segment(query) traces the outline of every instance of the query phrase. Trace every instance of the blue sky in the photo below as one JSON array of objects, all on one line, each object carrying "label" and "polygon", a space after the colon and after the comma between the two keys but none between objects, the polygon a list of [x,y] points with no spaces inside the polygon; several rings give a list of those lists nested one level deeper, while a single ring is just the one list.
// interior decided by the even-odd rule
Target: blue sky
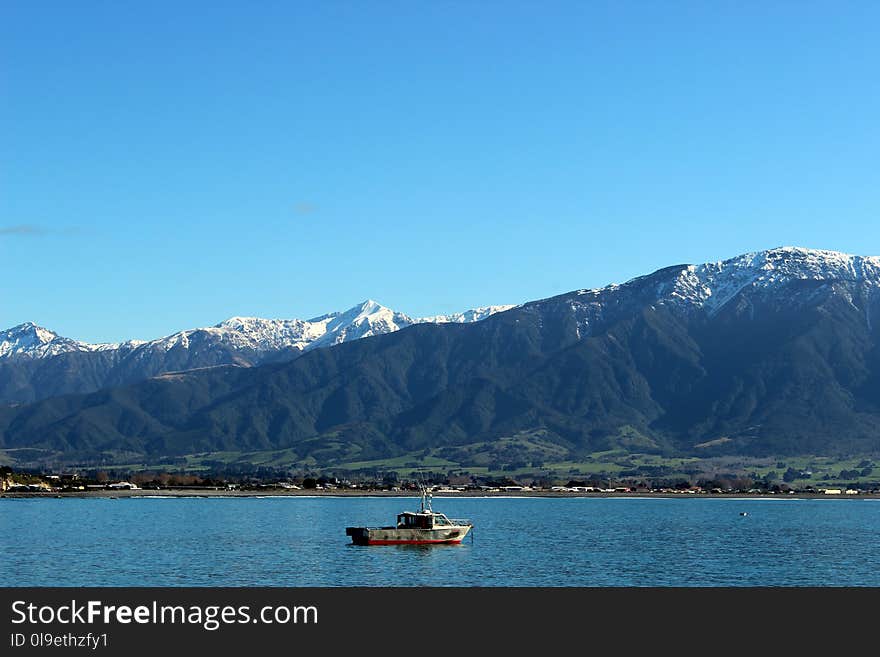
[{"label": "blue sky", "polygon": [[306,318],[372,298],[412,315],[435,314],[495,303],[515,303],[624,280],[670,264],[714,260],[784,244],[880,255],[880,39],[880,3],[870,2],[60,2],[6,0],[0,11],[0,328],[31,320],[74,338],[95,341],[149,338],[239,315]]}]

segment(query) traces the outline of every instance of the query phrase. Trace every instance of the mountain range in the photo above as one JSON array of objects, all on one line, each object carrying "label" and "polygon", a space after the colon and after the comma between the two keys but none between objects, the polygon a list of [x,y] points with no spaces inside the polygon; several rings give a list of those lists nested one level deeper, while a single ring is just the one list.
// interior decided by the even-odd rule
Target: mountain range
[{"label": "mountain range", "polygon": [[251,317],[233,317],[211,327],[184,330],[152,341],[132,340],[116,344],[92,344],[68,338],[30,322],[0,332],[0,403],[24,403],[64,394],[89,392],[112,386],[130,383],[168,372],[224,365],[252,366],[278,361],[290,360],[309,350],[394,331],[418,323],[467,323],[477,321],[512,306],[488,306],[450,315],[415,318],[388,308],[372,300],[368,300],[346,311],[327,314],[309,320],[291,319],[274,320]]},{"label": "mountain range", "polygon": [[[425,450],[461,463],[489,454],[512,460],[540,453],[564,461],[607,449],[699,456],[710,455],[875,454],[880,452],[880,259],[788,246],[707,264],[671,266],[621,284],[580,290],[490,313],[480,321],[412,322],[401,329],[391,313],[380,334],[355,340],[330,338],[330,348],[300,348],[295,357],[248,362],[250,368],[218,360],[195,370],[179,366],[145,380],[0,409],[0,448],[26,449],[69,459],[106,458],[121,454],[145,460],[168,455],[254,450],[285,450],[291,463],[329,465],[395,457]],[[97,346],[86,354],[99,359],[119,350]],[[248,321],[230,322],[247,333]],[[196,341],[188,335],[189,354]]]}]

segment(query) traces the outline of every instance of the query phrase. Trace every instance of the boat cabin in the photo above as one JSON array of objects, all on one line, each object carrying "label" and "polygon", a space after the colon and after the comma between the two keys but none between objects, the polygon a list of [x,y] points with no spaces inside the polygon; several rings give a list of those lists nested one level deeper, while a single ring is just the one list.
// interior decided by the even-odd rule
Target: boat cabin
[{"label": "boat cabin", "polygon": [[453,524],[444,514],[431,512],[405,512],[397,515],[397,528],[426,529],[430,529],[441,526],[452,526]]}]

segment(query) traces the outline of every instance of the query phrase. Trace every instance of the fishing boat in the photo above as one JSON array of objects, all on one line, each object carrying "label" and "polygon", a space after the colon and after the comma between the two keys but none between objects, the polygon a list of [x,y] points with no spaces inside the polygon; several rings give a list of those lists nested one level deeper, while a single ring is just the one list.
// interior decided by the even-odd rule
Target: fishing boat
[{"label": "fishing boat", "polygon": [[445,514],[432,511],[431,494],[423,487],[419,511],[398,513],[396,526],[380,527],[346,527],[346,535],[351,537],[354,545],[449,544],[459,544],[473,528],[473,524],[468,520],[448,518]]}]

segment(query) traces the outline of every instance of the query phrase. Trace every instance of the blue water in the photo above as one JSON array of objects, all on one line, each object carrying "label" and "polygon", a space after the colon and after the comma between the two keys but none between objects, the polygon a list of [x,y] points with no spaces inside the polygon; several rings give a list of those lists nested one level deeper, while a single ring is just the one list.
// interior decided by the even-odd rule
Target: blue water
[{"label": "blue water", "polygon": [[352,546],[344,533],[346,525],[388,525],[397,513],[418,506],[415,498],[285,498],[151,499],[0,499],[0,582],[7,586],[744,586],[880,586],[880,501],[868,500],[437,498],[433,506],[451,517],[467,517],[475,522],[474,539],[457,546]]}]

